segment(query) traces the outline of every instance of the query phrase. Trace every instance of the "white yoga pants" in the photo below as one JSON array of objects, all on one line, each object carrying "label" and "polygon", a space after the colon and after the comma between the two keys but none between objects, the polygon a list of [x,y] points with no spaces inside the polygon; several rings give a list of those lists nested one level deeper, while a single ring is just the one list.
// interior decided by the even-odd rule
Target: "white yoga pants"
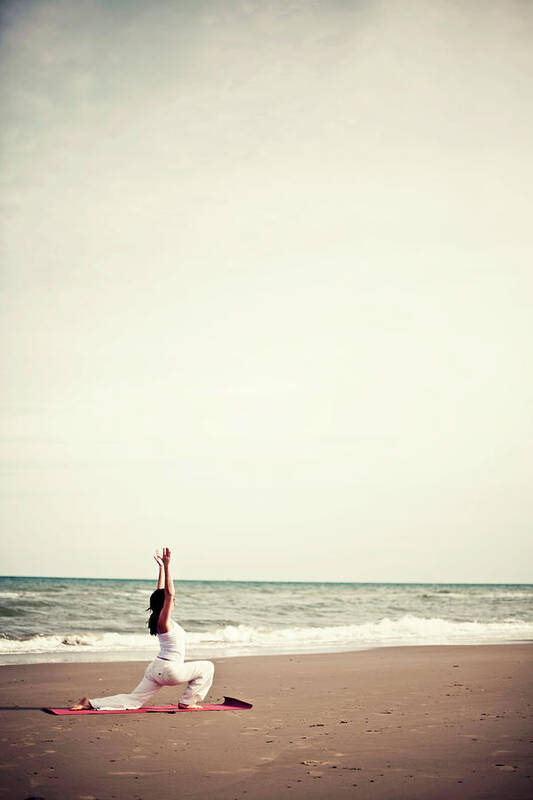
[{"label": "white yoga pants", "polygon": [[90,699],[91,706],[97,710],[137,709],[146,704],[155,693],[165,686],[173,686],[184,683],[188,684],[180,699],[180,703],[187,705],[193,705],[204,699],[212,685],[214,674],[214,665],[208,661],[183,662],[175,661],[167,661],[156,658],[148,665],[143,678],[139,684],[131,693]]}]

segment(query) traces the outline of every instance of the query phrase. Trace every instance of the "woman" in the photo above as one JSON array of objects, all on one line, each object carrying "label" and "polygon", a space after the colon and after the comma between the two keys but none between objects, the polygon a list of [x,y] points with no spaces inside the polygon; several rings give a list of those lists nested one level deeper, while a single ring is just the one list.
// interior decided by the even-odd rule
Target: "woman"
[{"label": "woman", "polygon": [[103,710],[136,709],[147,703],[154,693],[164,686],[173,686],[183,683],[188,684],[179,701],[179,708],[194,709],[201,709],[199,702],[205,698],[212,684],[214,673],[214,666],[210,661],[184,662],[185,646],[185,631],[171,619],[171,612],[174,605],[174,589],[170,569],[171,554],[169,548],[164,548],[162,557],[157,550],[155,559],[159,566],[158,588],[151,594],[150,603],[151,615],[148,622],[150,634],[159,636],[160,653],[148,666],[140,683],[131,693],[99,698],[82,697],[71,709],[76,710],[90,709]]}]

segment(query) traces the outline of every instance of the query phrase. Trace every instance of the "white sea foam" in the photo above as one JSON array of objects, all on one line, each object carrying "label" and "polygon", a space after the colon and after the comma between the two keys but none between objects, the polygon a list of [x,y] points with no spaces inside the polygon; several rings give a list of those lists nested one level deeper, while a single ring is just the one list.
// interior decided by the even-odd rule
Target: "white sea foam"
[{"label": "white sea foam", "polygon": [[23,640],[0,638],[0,654],[53,653],[59,653],[76,650],[88,652],[111,651],[143,650],[149,653],[157,650],[157,644],[149,639],[146,634],[94,633],[70,633],[63,635],[39,635]]},{"label": "white sea foam", "polygon": [[[533,592],[510,591],[502,592],[497,592],[493,591],[480,593],[476,592],[471,592],[470,598],[477,600],[481,599],[498,600],[502,599],[509,600],[520,600],[527,599],[533,601]],[[458,599],[464,602],[466,598],[464,592],[442,591],[430,591],[423,593],[424,597],[436,598],[443,601],[449,598],[454,599]]]},{"label": "white sea foam", "polygon": [[221,643],[256,646],[271,648],[282,645],[284,650],[288,644],[298,648],[316,645],[323,647],[328,645],[373,647],[394,644],[435,644],[496,642],[533,639],[533,623],[510,619],[502,622],[487,623],[471,622],[454,622],[442,619],[427,619],[406,615],[396,620],[384,618],[376,622],[368,622],[356,625],[315,628],[292,628],[263,630],[243,625],[226,627],[217,630],[214,635],[210,632],[193,633],[189,635],[190,646]]},{"label": "white sea foam", "polygon": [[9,599],[33,600],[34,599],[38,600],[54,598],[54,593],[47,593],[46,590],[32,591],[25,589],[18,591],[10,591],[8,590],[0,592],[0,598]]},{"label": "white sea foam", "polygon": [[[335,651],[401,645],[476,644],[533,640],[533,623],[512,619],[492,623],[470,622],[457,622],[436,618],[428,619],[407,615],[397,619],[384,618],[378,621],[344,626],[316,627],[261,628],[244,625],[231,625],[200,632],[187,633],[188,658],[211,656],[228,656],[262,654]],[[119,660],[128,658],[149,659],[157,653],[157,642],[146,634],[94,633],[70,633],[65,635],[35,636],[25,640],[0,639],[0,662],[11,663],[17,660],[26,661],[31,655],[33,660],[77,660],[80,655],[98,654]]]}]

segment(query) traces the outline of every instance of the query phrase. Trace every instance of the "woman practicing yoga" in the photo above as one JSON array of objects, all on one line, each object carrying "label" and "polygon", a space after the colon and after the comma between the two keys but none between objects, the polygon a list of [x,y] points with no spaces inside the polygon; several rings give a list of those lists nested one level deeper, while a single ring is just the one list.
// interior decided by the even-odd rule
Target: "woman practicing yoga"
[{"label": "woman practicing yoga", "polygon": [[180,708],[201,709],[199,702],[205,698],[212,684],[214,673],[214,665],[208,661],[184,662],[185,646],[185,631],[171,619],[171,612],[174,605],[174,589],[170,569],[171,554],[169,548],[164,548],[162,556],[157,550],[154,557],[159,566],[158,588],[151,594],[150,603],[151,615],[148,622],[150,634],[159,636],[160,651],[157,657],[149,664],[139,685],[129,694],[122,694],[100,698],[83,697],[70,709],[75,710],[91,709],[100,710],[139,709],[162,687],[188,683],[179,703]]}]

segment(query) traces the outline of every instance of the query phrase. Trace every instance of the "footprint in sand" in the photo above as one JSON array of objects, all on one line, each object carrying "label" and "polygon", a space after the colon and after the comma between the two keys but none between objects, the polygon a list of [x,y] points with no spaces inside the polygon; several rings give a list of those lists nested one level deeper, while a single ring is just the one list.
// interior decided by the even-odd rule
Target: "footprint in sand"
[{"label": "footprint in sand", "polygon": [[149,774],[150,773],[145,773],[137,771],[111,771],[107,774],[112,775],[122,775],[120,776],[132,775],[136,776],[143,777]]},{"label": "footprint in sand", "polygon": [[212,776],[224,775],[243,774],[250,773],[255,771],[255,767],[247,767],[233,770],[210,770],[205,774]]}]

